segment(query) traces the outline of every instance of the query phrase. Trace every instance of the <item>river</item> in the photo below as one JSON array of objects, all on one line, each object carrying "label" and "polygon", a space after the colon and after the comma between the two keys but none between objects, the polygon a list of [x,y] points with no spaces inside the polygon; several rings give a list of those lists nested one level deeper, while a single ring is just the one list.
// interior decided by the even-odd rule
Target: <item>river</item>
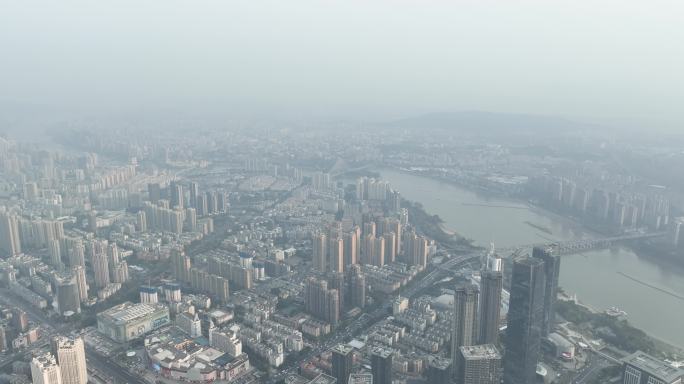
[{"label": "river", "polygon": [[[684,266],[674,265],[670,262],[640,255],[627,248],[620,247],[612,249],[591,251],[581,254],[562,256],[560,284],[567,293],[576,295],[580,301],[598,310],[615,306],[627,312],[630,323],[653,336],[684,349],[684,301],[655,288],[646,286],[625,276],[630,276],[664,290],[684,295]],[[465,188],[424,177],[387,169],[380,169],[382,178],[389,181],[406,199],[420,202],[428,213],[437,214],[443,219],[447,228],[475,241],[477,245],[488,246],[491,241],[498,247],[504,247],[548,241],[560,241],[594,236],[576,223],[549,212],[510,200],[485,197]]]}]

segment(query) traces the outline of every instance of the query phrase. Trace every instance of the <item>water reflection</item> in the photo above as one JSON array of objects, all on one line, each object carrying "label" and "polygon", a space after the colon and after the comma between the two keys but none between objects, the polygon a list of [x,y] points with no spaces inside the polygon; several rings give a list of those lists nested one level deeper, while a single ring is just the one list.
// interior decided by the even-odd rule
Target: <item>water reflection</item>
[{"label": "water reflection", "polygon": [[[630,322],[655,336],[680,346],[684,346],[684,332],[681,326],[681,320],[684,316],[684,301],[643,284],[648,284],[679,294],[684,294],[684,266],[652,256],[638,255],[630,249],[617,247],[610,249],[592,251],[563,257],[560,284],[566,292],[575,293],[581,301],[599,310],[615,306],[628,312]],[[573,222],[557,215],[518,202],[484,196],[451,184],[390,170],[384,169],[379,172],[407,199],[420,202],[429,213],[438,213],[445,223],[446,227],[474,240],[479,245],[486,246],[493,241],[499,248],[539,242],[571,240],[596,236]],[[627,278],[621,273],[634,277],[642,283]]]}]

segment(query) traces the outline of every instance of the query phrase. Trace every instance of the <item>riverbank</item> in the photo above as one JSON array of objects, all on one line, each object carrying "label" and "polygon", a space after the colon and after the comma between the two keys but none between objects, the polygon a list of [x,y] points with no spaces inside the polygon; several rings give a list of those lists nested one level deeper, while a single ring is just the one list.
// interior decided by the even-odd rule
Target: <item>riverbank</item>
[{"label": "riverbank", "polygon": [[439,224],[441,230],[447,234],[451,236],[460,236],[457,232],[445,226],[447,225],[443,222]]},{"label": "riverbank", "polygon": [[405,200],[402,200],[402,207],[408,209],[410,220],[414,223],[415,227],[427,237],[434,240],[443,247],[453,250],[456,249],[466,252],[481,249],[473,244],[473,240],[461,236],[456,233],[445,228],[443,220],[437,215],[430,215],[424,208],[421,203]]},{"label": "riverbank", "polygon": [[[615,306],[625,309],[629,314],[630,323],[643,330],[652,337],[663,339],[676,346],[684,346],[684,334],[678,320],[684,316],[684,308],[678,299],[637,283],[616,273],[622,271],[643,281],[652,282],[673,292],[684,292],[684,268],[675,268],[669,263],[636,253],[630,248],[621,246],[609,249],[588,251],[582,254],[564,256],[561,270],[560,285],[570,293],[575,294],[584,302],[600,310]],[[438,213],[443,220],[441,228],[444,233],[455,232],[465,237],[474,238],[477,246],[486,246],[493,242],[500,248],[509,248],[521,244],[562,241],[571,241],[575,239],[601,237],[584,228],[576,222],[540,208],[523,204],[529,209],[509,209],[492,207],[502,205],[506,206],[519,204],[508,199],[487,197],[456,184],[410,172],[397,172],[390,168],[380,170],[382,177],[400,191],[405,198],[423,203],[428,216],[432,213]],[[552,236],[524,223],[528,221],[554,232]],[[653,316],[654,313],[662,313],[663,308],[668,308],[668,316]]]},{"label": "riverbank", "polygon": [[[460,203],[465,206],[479,206],[489,208],[498,208],[528,210],[552,218],[556,221],[567,224],[571,229],[576,229],[583,234],[589,237],[604,237],[604,234],[592,228],[588,227],[582,222],[574,218],[565,216],[557,212],[548,209],[540,205],[533,204],[528,200],[507,195],[503,195],[490,191],[484,191],[478,188],[474,188],[470,185],[453,180],[440,177],[433,175],[416,172],[412,172],[403,168],[391,166],[380,166],[374,171],[382,177],[382,171],[385,169],[404,174],[416,177],[423,178],[446,184],[469,191],[485,199],[491,199],[495,200],[506,201],[517,205],[493,204],[484,204]],[[545,229],[540,231],[548,234],[548,228],[541,227]]]},{"label": "riverbank", "polygon": [[633,326],[626,320],[610,316],[592,309],[588,306],[568,300],[558,300],[556,307],[557,314],[566,320],[578,326],[582,331],[591,333],[593,337],[604,340],[624,351],[630,353],[640,350],[665,359],[675,359],[684,355],[684,350],[656,338]]}]

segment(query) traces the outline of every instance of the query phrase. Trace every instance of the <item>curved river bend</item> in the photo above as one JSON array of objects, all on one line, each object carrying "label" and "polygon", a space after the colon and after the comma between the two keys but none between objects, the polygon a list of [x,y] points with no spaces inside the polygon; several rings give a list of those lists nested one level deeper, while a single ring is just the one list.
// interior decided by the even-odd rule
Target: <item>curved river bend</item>
[{"label": "curved river bend", "polygon": [[[616,249],[591,251],[581,254],[562,256],[560,284],[568,294],[576,294],[580,301],[598,310],[602,310],[614,306],[626,311],[630,322],[653,336],[680,347],[684,347],[684,300],[666,292],[672,292],[684,297],[684,267],[636,254],[628,248],[614,248]],[[432,179],[387,169],[379,169],[382,178],[390,182],[406,199],[420,202],[428,213],[437,214],[443,219],[447,228],[475,241],[476,245],[487,246],[493,241],[498,248],[539,242],[569,240],[590,236],[577,224],[551,213],[509,200],[484,197],[464,188]]]}]

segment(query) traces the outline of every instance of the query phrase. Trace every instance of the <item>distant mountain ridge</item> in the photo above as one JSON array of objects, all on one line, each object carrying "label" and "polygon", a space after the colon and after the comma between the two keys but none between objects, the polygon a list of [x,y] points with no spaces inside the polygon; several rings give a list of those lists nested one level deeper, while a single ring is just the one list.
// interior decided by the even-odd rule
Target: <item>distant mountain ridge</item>
[{"label": "distant mountain ridge", "polygon": [[578,122],[555,116],[525,114],[503,113],[480,111],[463,111],[459,112],[438,112],[419,115],[390,122],[386,125],[406,129],[427,129],[460,132],[475,131],[479,133],[539,133],[550,132],[557,133],[569,129],[575,130],[596,129],[595,125]]}]

